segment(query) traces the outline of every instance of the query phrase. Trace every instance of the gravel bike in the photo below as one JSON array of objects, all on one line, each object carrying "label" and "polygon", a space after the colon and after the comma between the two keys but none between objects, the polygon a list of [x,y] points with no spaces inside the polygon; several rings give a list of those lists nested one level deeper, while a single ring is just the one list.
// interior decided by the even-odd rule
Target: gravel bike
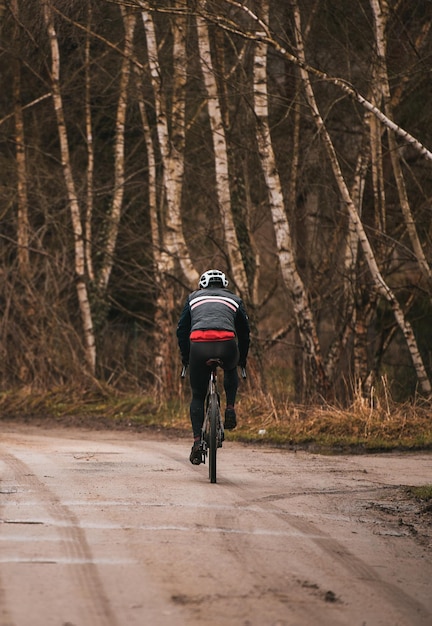
[{"label": "gravel bike", "polygon": [[[223,367],[223,363],[220,359],[212,358],[206,361],[206,365],[210,368],[210,374],[205,401],[205,409],[204,420],[201,432],[201,436],[200,449],[202,453],[202,461],[205,465],[207,456],[209,460],[209,479],[211,483],[217,483],[217,450],[222,447],[224,439],[224,430],[220,408],[220,397],[217,384],[217,367]],[[244,380],[246,377],[246,370],[242,367],[241,374]],[[183,379],[186,374],[186,367],[183,367],[181,375]]]},{"label": "gravel bike", "polygon": [[224,439],[224,429],[221,416],[220,407],[220,398],[217,387],[217,366],[222,367],[223,363],[218,359],[209,359],[206,363],[211,369],[205,404],[205,414],[201,436],[201,444],[203,452],[204,464],[207,454],[209,459],[209,478],[211,483],[217,483],[217,478],[216,472],[217,468],[217,450],[222,447]]}]

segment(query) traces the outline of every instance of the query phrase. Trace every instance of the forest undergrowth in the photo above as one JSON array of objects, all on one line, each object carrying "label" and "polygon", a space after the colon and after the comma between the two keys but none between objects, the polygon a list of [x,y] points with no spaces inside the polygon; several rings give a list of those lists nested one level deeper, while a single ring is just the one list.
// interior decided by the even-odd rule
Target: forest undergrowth
[{"label": "forest undergrowth", "polygon": [[[284,447],[309,449],[329,453],[432,449],[431,404],[420,397],[406,402],[397,402],[392,399],[387,388],[383,388],[379,393],[375,391],[368,399],[358,395],[349,406],[343,407],[324,402],[298,405],[279,392],[265,393],[254,389],[252,394],[240,389],[237,405],[238,427],[228,434],[229,439],[246,443],[259,443]],[[65,385],[47,390],[24,387],[0,393],[0,420],[14,421],[44,426],[71,426],[89,429],[105,429],[158,432],[170,436],[191,436],[188,409],[190,397],[188,386],[179,384],[179,394],[172,400],[159,399],[153,390],[123,391],[93,380],[91,384]]]}]

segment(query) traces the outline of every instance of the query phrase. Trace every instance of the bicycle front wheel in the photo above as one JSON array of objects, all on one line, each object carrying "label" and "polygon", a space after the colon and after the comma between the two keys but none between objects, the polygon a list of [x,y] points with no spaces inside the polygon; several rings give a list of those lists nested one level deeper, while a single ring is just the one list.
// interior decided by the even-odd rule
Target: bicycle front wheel
[{"label": "bicycle front wheel", "polygon": [[218,442],[218,426],[219,408],[218,399],[216,394],[212,394],[209,399],[208,411],[209,413],[209,439],[208,443],[209,453],[209,478],[211,483],[216,483],[217,454]]}]

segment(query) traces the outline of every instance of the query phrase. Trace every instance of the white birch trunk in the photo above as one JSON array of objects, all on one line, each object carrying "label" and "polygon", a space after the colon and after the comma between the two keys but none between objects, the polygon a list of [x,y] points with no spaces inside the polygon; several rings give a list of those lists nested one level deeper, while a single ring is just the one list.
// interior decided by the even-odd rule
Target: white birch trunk
[{"label": "white birch trunk", "polygon": [[236,232],[232,213],[227,148],[225,133],[219,100],[217,84],[214,73],[209,40],[207,22],[197,15],[197,23],[198,41],[201,65],[207,97],[208,109],[215,158],[216,192],[223,226],[227,252],[237,287],[245,301],[250,300],[247,278]]},{"label": "white birch trunk", "polygon": [[172,381],[170,365],[174,351],[172,333],[172,324],[171,320],[174,309],[173,290],[166,278],[174,273],[174,258],[168,254],[163,243],[164,232],[163,225],[159,223],[158,214],[158,196],[157,192],[156,159],[151,133],[141,89],[138,87],[139,106],[141,117],[145,142],[148,168],[148,181],[149,195],[148,200],[150,215],[150,226],[154,263],[154,273],[156,289],[153,340],[153,356],[155,383],[155,389],[158,399],[162,399],[170,388]]},{"label": "white birch trunk", "polygon": [[177,16],[173,31],[174,42],[173,47],[173,86],[171,116],[171,135],[169,130],[165,100],[158,57],[158,48],[154,24],[150,12],[142,10],[142,18],[146,36],[150,70],[155,102],[157,123],[157,133],[163,161],[163,182],[167,207],[165,219],[165,231],[164,244],[169,254],[179,262],[183,273],[190,286],[197,287],[199,275],[192,262],[183,232],[181,214],[181,200],[184,171],[185,123],[185,89],[187,61],[185,43],[185,37],[186,25],[183,17]]},{"label": "white birch trunk", "polygon": [[421,390],[426,394],[430,394],[432,390],[411,325],[405,318],[402,310],[392,291],[386,283],[379,270],[372,248],[365,232],[360,218],[342,174],[334,147],[318,108],[306,67],[303,44],[301,36],[301,25],[299,8],[296,0],[291,0],[294,12],[297,50],[301,65],[300,70],[304,85],[305,94],[319,133],[323,139],[332,168],[342,199],[346,205],[349,217],[355,227],[376,291],[390,303],[397,322],[405,338],[417,376]]},{"label": "white birch trunk", "polygon": [[57,36],[55,29],[51,5],[49,0],[43,0],[44,19],[48,34],[51,52],[51,80],[52,94],[57,123],[63,172],[67,193],[74,236],[76,287],[84,334],[86,360],[90,373],[94,376],[96,367],[96,347],[91,310],[86,282],[85,265],[85,253],[82,227],[80,214],[80,210],[73,177],[70,159],[69,147],[60,86],[60,57]]},{"label": "white birch trunk", "polygon": [[[30,269],[29,246],[29,228],[26,157],[25,144],[24,124],[21,97],[21,68],[19,59],[14,59],[13,85],[14,107],[15,136],[16,154],[17,188],[17,255],[19,271],[22,276],[26,276]],[[17,0],[12,0],[11,8],[17,19],[19,10]],[[14,30],[16,33],[18,28],[15,21]]]},{"label": "white birch trunk", "polygon": [[[271,213],[276,239],[276,243],[283,279],[291,297],[298,328],[304,351],[310,362],[313,371],[317,377],[315,381],[318,387],[322,392],[327,386],[327,379],[323,366],[319,343],[313,315],[309,305],[307,293],[296,267],[290,228],[285,212],[283,195],[271,139],[268,118],[267,67],[267,44],[263,42],[258,42],[255,49],[254,68],[254,110],[257,121],[257,139],[260,160],[268,191]],[[265,0],[262,4],[263,15],[268,16],[268,2]]]},{"label": "white birch trunk", "polygon": [[134,29],[136,24],[136,17],[134,13],[129,13],[124,7],[120,7],[123,19],[125,31],[125,39],[119,87],[119,98],[117,108],[115,134],[114,159],[114,188],[111,209],[108,219],[106,243],[103,262],[98,279],[98,285],[103,294],[106,291],[114,262],[114,256],[123,204],[125,175],[124,153],[125,127],[128,99],[128,89],[131,65],[130,60],[132,54]]},{"label": "white birch trunk", "polygon": [[[432,285],[432,273],[426,258],[416,229],[415,222],[412,216],[399,155],[399,151],[394,134],[391,130],[387,129],[390,156],[394,175],[396,182],[401,208],[410,241],[415,255],[421,271],[428,285]],[[389,118],[393,118],[390,89],[388,78],[386,58],[386,23],[389,9],[386,0],[370,0],[371,5],[374,17],[376,51],[378,60],[379,74],[379,86],[382,94],[384,105],[384,111]]]},{"label": "white birch trunk", "polygon": [[93,187],[94,173],[94,147],[92,125],[91,98],[91,41],[90,32],[92,9],[91,3],[89,1],[88,10],[88,31],[86,35],[85,50],[85,119],[86,137],[87,159],[86,188],[86,205],[84,231],[85,256],[87,271],[90,280],[93,282],[95,278],[92,255],[93,241],[92,231],[93,203],[94,191]]}]

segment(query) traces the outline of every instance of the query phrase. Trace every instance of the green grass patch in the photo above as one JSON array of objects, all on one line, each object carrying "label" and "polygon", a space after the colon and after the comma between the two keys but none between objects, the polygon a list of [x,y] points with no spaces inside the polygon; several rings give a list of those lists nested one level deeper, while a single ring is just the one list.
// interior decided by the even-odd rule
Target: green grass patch
[{"label": "green grass patch", "polygon": [[416,498],[424,502],[432,502],[432,485],[425,485],[423,486],[409,487],[408,490],[409,493]]}]

